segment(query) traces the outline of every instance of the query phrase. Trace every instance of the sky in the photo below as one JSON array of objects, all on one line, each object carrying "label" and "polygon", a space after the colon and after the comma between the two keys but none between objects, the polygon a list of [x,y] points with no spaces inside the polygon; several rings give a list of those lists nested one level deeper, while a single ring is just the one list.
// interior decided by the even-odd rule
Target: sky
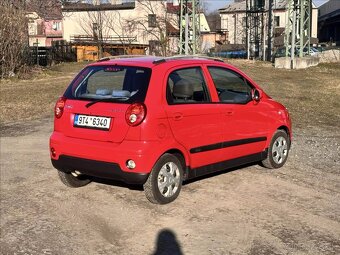
[{"label": "sky", "polygon": [[[226,6],[226,5],[234,2],[234,0],[203,0],[205,8],[210,12],[211,12],[218,9],[223,7]],[[313,0],[313,2],[317,7],[323,4],[329,0]]]}]

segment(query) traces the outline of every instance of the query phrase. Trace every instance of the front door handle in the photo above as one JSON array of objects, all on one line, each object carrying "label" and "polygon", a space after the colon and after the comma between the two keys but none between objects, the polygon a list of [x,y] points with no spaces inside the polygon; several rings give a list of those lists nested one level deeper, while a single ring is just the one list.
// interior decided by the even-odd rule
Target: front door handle
[{"label": "front door handle", "polygon": [[174,116],[174,120],[176,120],[177,121],[182,119],[183,118],[183,114],[181,113],[175,113]]}]

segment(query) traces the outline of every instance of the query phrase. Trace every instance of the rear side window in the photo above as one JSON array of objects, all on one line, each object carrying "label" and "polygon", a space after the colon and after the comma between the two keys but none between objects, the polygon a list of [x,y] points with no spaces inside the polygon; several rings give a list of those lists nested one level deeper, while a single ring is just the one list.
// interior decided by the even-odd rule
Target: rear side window
[{"label": "rear side window", "polygon": [[194,67],[190,68],[180,69],[174,71],[169,75],[167,83],[167,100],[169,104],[197,103],[210,102],[210,98],[203,75],[200,67]]},{"label": "rear side window", "polygon": [[251,92],[252,88],[245,78],[239,74],[231,70],[223,68],[217,67],[208,67],[208,69],[212,78],[221,102],[239,104],[245,104],[251,100]]},{"label": "rear side window", "polygon": [[72,83],[66,91],[64,96],[70,99],[91,100],[110,99],[128,103],[135,102],[144,102],[151,75],[151,69],[138,67],[116,66],[91,66],[84,69]]}]

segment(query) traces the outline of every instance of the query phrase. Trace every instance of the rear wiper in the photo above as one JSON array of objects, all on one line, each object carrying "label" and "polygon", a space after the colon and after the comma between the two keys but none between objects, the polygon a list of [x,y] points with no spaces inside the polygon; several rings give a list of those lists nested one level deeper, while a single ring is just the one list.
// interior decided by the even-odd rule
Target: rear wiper
[{"label": "rear wiper", "polygon": [[93,105],[99,102],[113,102],[121,100],[127,100],[130,98],[128,97],[116,97],[112,98],[103,98],[90,102],[84,106],[87,108],[88,108]]}]

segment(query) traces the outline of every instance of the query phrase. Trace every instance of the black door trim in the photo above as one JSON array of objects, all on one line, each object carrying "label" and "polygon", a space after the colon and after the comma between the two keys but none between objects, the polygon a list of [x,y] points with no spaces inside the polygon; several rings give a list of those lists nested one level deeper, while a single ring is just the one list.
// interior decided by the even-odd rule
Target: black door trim
[{"label": "black door trim", "polygon": [[249,138],[237,140],[230,141],[226,141],[219,143],[208,145],[198,147],[190,149],[190,153],[192,154],[209,151],[212,150],[220,149],[229,147],[242,145],[252,143],[263,141],[267,141],[267,137],[256,137],[254,138]]},{"label": "black door trim", "polygon": [[190,167],[187,167],[186,171],[185,180],[187,180],[195,178],[209,174],[224,170],[251,163],[259,162],[263,160],[267,157],[268,153],[268,149],[265,149],[264,151],[257,153],[237,158],[224,161],[196,168],[190,169]]}]

